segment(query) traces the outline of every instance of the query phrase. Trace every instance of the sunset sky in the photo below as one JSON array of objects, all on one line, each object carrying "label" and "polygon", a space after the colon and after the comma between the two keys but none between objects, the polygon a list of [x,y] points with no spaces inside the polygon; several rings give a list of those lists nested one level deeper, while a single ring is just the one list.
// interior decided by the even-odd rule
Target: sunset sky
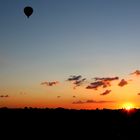
[{"label": "sunset sky", "polygon": [[[23,107],[27,106],[36,107],[47,107],[54,108],[59,107],[81,109],[112,108],[111,109],[123,108],[126,104],[131,103],[133,107],[140,108],[140,0],[39,0],[0,0],[0,83],[0,107]],[[23,11],[25,6],[30,6],[35,10],[28,20]]]}]

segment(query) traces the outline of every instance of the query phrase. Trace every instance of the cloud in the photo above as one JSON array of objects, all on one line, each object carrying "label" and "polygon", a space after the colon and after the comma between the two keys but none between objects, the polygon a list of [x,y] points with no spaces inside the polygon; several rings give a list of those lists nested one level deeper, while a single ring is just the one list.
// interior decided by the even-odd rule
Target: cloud
[{"label": "cloud", "polygon": [[84,103],[96,103],[98,101],[92,100],[88,100]]},{"label": "cloud", "polygon": [[73,98],[76,98],[76,96],[73,96]]},{"label": "cloud", "polygon": [[58,81],[54,81],[50,82],[44,81],[46,82],[42,82],[41,85],[51,86],[55,85],[59,83]]},{"label": "cloud", "polygon": [[0,98],[8,98],[10,96],[8,95],[0,95]]},{"label": "cloud", "polygon": [[86,89],[93,89],[97,90],[97,88],[104,85],[102,81],[97,82],[89,83],[91,84],[87,86]]},{"label": "cloud", "polygon": [[100,94],[101,95],[106,95],[110,93],[112,91],[110,90],[106,90],[106,91]]},{"label": "cloud", "polygon": [[140,95],[140,93],[136,94],[139,95]]},{"label": "cloud", "polygon": [[95,81],[101,81],[99,80],[104,81],[109,81],[118,80],[120,78],[118,77],[102,77],[104,78],[95,77],[95,79],[94,77]]},{"label": "cloud", "polygon": [[111,101],[99,100],[100,101],[93,100],[88,100],[84,103],[104,103],[113,102],[115,101]]},{"label": "cloud", "polygon": [[128,84],[128,82],[124,79],[123,79],[119,82],[118,86],[122,87]]},{"label": "cloud", "polygon": [[86,89],[95,89],[96,90],[100,87],[107,88],[105,87],[111,86],[110,83],[111,82],[102,81],[99,81],[95,82],[89,83],[91,84],[87,86]]},{"label": "cloud", "polygon": [[80,100],[78,101],[74,101],[73,104],[81,104],[86,103]]},{"label": "cloud", "polygon": [[75,89],[77,88],[75,87],[81,86],[84,82],[86,79],[87,78],[83,78],[83,80],[81,75],[75,76],[77,75],[73,75],[71,76],[66,80],[69,81],[73,81],[73,84],[76,85],[72,88]]},{"label": "cloud", "polygon": [[73,76],[69,76],[71,77],[66,80],[69,81],[76,81],[81,79],[83,77],[81,75],[75,76],[77,75],[71,75]]},{"label": "cloud", "polygon": [[86,79],[87,78],[84,78],[80,80],[77,80],[72,84],[76,85],[72,88],[77,89],[75,88],[82,85]]},{"label": "cloud", "polygon": [[57,96],[57,98],[60,98],[62,96]]},{"label": "cloud", "polygon": [[88,100],[84,101],[78,100],[80,101],[76,101],[71,104],[82,104],[95,103],[110,103],[115,101],[111,101],[99,100],[100,101],[92,100]]},{"label": "cloud", "polygon": [[84,78],[80,80],[76,80],[73,84],[77,85],[78,86],[79,86],[87,79],[85,78]]},{"label": "cloud", "polygon": [[139,76],[140,74],[140,70],[137,70],[135,71],[129,74],[134,75],[135,75]]},{"label": "cloud", "polygon": [[98,103],[112,103],[116,101],[108,101],[102,100],[97,102]]},{"label": "cloud", "polygon": [[120,79],[118,78],[120,77],[102,77],[104,78],[95,77],[94,80],[95,78],[95,82],[90,83],[86,88],[87,89],[95,89],[96,90],[100,87],[105,88],[111,86],[111,81],[116,80]]}]

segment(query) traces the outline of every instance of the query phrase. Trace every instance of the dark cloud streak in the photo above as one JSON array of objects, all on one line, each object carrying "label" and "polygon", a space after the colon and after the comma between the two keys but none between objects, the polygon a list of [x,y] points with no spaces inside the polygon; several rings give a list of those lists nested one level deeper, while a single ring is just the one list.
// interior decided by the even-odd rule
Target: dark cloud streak
[{"label": "dark cloud streak", "polygon": [[0,98],[8,98],[10,96],[8,95],[0,95]]},{"label": "dark cloud streak", "polygon": [[70,78],[67,79],[67,81],[76,81],[81,79],[83,77],[81,75],[75,76],[77,75],[71,75]]},{"label": "dark cloud streak", "polygon": [[74,85],[73,89],[76,89],[76,87],[80,86],[85,82],[86,78],[83,78],[83,80],[81,75],[75,76],[77,75],[73,75],[71,76],[66,80],[68,81],[72,81],[75,86]]},{"label": "dark cloud streak", "polygon": [[118,77],[102,77],[104,78],[95,77],[95,79],[94,77],[95,81],[100,81],[98,80],[105,81],[109,81],[118,80],[120,78]]},{"label": "dark cloud streak", "polygon": [[120,78],[118,77],[104,77],[102,78],[96,77],[94,78],[95,82],[90,83],[86,88],[87,89],[95,89],[96,90],[100,87],[105,88],[111,86],[111,81],[117,80]]},{"label": "dark cloud streak", "polygon": [[106,90],[106,91],[100,94],[101,95],[106,95],[110,93],[112,91],[110,90]]},{"label": "dark cloud streak", "polygon": [[99,100],[100,101],[93,100],[89,100],[83,101],[79,100],[72,103],[73,104],[82,104],[95,103],[113,103],[115,101],[111,101]]},{"label": "dark cloud streak", "polygon": [[55,85],[59,83],[58,81],[54,81],[50,82],[44,81],[46,82],[42,82],[41,85],[51,86]]}]

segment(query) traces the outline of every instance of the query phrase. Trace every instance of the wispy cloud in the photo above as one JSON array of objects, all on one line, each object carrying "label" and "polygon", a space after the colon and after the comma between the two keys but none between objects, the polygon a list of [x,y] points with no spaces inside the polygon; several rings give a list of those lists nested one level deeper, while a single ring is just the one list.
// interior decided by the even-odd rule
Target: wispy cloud
[{"label": "wispy cloud", "polygon": [[128,82],[124,79],[123,79],[119,82],[118,86],[122,87],[128,84]]},{"label": "wispy cloud", "polygon": [[135,71],[129,74],[134,75],[135,75],[139,76],[140,74],[140,70],[137,70]]},{"label": "wispy cloud", "polygon": [[93,89],[97,90],[99,87],[103,87],[104,88],[108,86],[102,81],[96,81],[98,82],[93,82],[89,84],[86,88],[87,89]]},{"label": "wispy cloud", "polygon": [[84,78],[80,80],[76,80],[73,84],[75,85],[74,88],[75,89],[77,88],[75,87],[81,86],[84,82],[86,79],[87,78]]},{"label": "wispy cloud", "polygon": [[77,75],[73,75],[71,76],[66,80],[68,81],[72,81],[75,86],[72,88],[76,89],[76,87],[80,86],[85,82],[86,78],[82,78],[82,76],[81,75],[75,76]]},{"label": "wispy cloud", "polygon": [[100,100],[99,101],[93,100],[89,100],[83,101],[79,100],[72,103],[75,104],[82,104],[95,103],[112,103],[116,101],[112,101]]},{"label": "wispy cloud", "polygon": [[98,77],[93,78],[96,80],[94,81],[101,81],[99,80],[104,81],[109,81],[118,80],[120,78],[118,77],[104,77],[102,78]]},{"label": "wispy cloud", "polygon": [[69,81],[76,81],[81,79],[83,77],[81,75],[75,76],[77,75],[72,75],[66,80]]},{"label": "wispy cloud", "polygon": [[50,82],[44,81],[46,82],[42,82],[41,85],[52,86],[53,86],[59,83],[58,81],[54,81]]},{"label": "wispy cloud", "polygon": [[8,98],[10,96],[8,95],[0,95],[0,98]]},{"label": "wispy cloud", "polygon": [[100,94],[101,95],[106,95],[110,93],[112,91],[110,90],[106,90],[106,91]]},{"label": "wispy cloud", "polygon": [[89,84],[86,88],[87,89],[95,89],[96,90],[100,87],[105,88],[112,85],[110,83],[109,81],[96,81],[98,82],[93,82]]},{"label": "wispy cloud", "polygon": [[86,103],[80,100],[77,101],[75,101],[71,104],[81,104]]},{"label": "wispy cloud", "polygon": [[101,77],[96,77],[94,78],[95,82],[90,83],[86,88],[87,89],[95,89],[96,90],[100,87],[105,88],[111,86],[111,81],[116,80],[120,79],[118,78],[120,77],[107,77],[99,78]]}]

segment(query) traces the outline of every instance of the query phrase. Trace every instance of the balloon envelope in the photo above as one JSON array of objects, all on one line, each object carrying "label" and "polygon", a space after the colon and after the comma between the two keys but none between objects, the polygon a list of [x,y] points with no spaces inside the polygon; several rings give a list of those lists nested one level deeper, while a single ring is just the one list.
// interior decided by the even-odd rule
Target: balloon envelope
[{"label": "balloon envelope", "polygon": [[32,15],[33,11],[33,8],[29,6],[28,6],[24,8],[24,12],[25,14],[28,18]]}]

